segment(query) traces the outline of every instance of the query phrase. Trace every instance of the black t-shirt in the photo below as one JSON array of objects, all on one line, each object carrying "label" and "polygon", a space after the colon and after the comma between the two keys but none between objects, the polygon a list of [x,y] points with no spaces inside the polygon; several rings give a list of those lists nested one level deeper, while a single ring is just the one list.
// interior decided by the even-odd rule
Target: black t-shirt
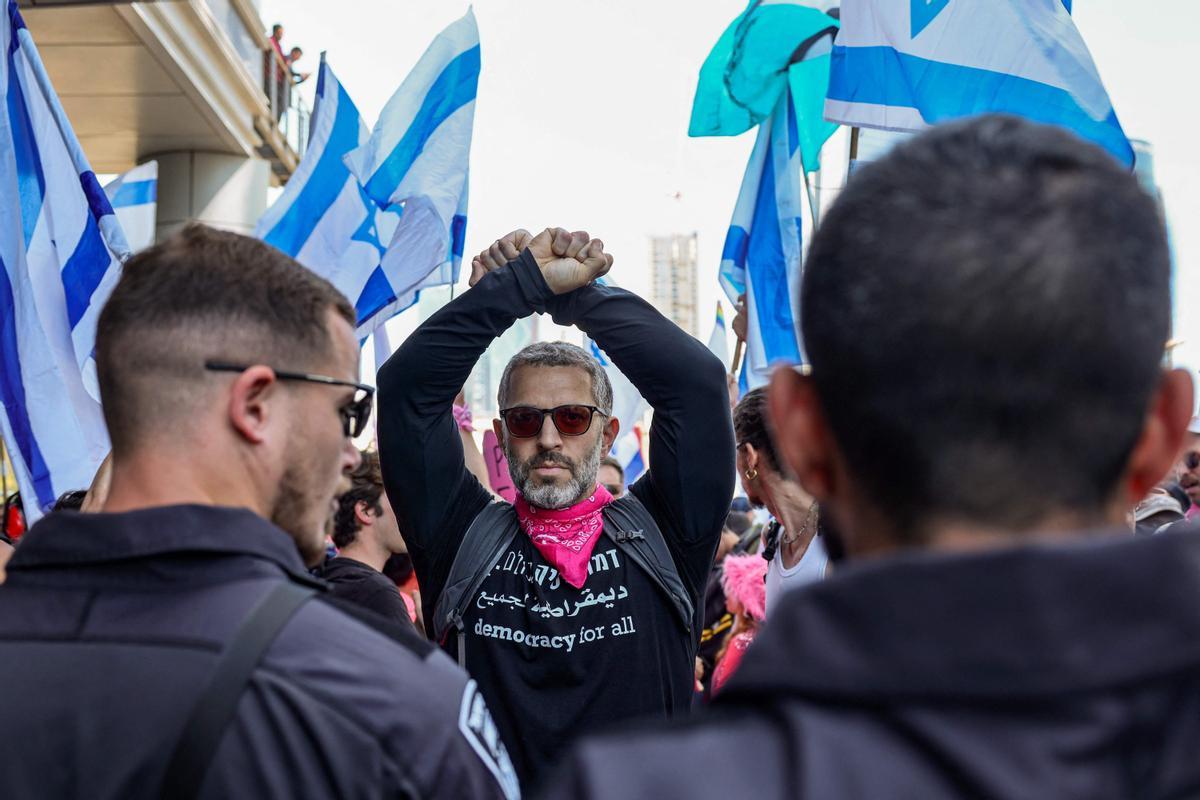
[{"label": "black t-shirt", "polygon": [[668,716],[689,708],[693,678],[686,637],[681,636],[679,618],[664,612],[664,597],[643,569],[630,562],[607,535],[601,534],[589,562],[589,576],[580,590],[566,583],[523,533],[518,535],[484,582],[464,616],[466,631],[466,665],[488,702],[504,740],[523,743],[511,753],[518,774],[526,785],[557,758],[564,744],[579,735],[597,732],[612,722],[647,715]]},{"label": "black t-shirt", "polygon": [[[385,485],[410,551],[421,588],[427,631],[435,631],[434,609],[464,535],[491,496],[464,467],[461,441],[452,414],[452,401],[488,345],[518,318],[548,310],[559,324],[574,324],[592,337],[655,410],[649,445],[650,468],[630,489],[654,518],[694,605],[699,606],[732,493],[734,446],[724,371],[713,354],[639,297],[615,287],[592,285],[560,296],[553,295],[527,250],[519,259],[489,274],[422,324],[378,372],[380,457]],[[700,616],[687,632],[667,596],[606,537],[595,544],[589,577],[580,591],[566,584],[522,533],[482,585],[465,617],[466,665],[480,687],[527,791],[575,738],[617,721],[686,711],[690,703]],[[455,656],[455,635],[443,644]]]},{"label": "black t-shirt", "polygon": [[330,583],[332,595],[373,611],[391,620],[411,626],[412,620],[395,584],[380,572],[366,564],[350,558],[340,556],[326,561],[317,572],[317,576]]}]

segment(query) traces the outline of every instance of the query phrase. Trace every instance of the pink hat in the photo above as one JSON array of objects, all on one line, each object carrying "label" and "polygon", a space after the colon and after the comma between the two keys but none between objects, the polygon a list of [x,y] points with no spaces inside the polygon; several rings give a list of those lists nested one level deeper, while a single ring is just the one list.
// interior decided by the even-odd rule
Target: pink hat
[{"label": "pink hat", "polygon": [[722,588],[727,598],[734,598],[742,605],[748,615],[759,621],[765,620],[765,581],[768,565],[767,561],[757,554],[729,555],[723,561]]}]

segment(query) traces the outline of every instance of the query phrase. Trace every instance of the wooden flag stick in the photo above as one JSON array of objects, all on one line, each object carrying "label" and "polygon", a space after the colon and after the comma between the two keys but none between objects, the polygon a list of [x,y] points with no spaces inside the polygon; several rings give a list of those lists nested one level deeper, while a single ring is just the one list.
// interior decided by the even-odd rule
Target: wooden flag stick
[{"label": "wooden flag stick", "polygon": [[739,371],[742,356],[745,342],[739,338],[736,345],[730,371],[732,375],[737,375]]}]

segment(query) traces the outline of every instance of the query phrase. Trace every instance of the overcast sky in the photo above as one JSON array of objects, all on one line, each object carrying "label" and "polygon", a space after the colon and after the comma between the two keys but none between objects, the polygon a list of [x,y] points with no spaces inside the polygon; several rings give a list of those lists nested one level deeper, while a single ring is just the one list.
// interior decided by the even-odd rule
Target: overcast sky
[{"label": "overcast sky", "polygon": [[[512,228],[579,227],[603,239],[616,260],[612,274],[622,286],[649,293],[649,235],[695,231],[699,233],[701,333],[706,339],[712,307],[720,295],[716,279],[722,245],[753,138],[753,131],[731,139],[691,139],[685,135],[698,69],[718,36],[746,4],[741,0],[479,0],[474,4],[481,35],[482,64],[473,138],[467,253],[475,253]],[[1195,0],[1074,0],[1074,13],[1128,135],[1150,141],[1171,227],[1177,262],[1176,335],[1188,341],[1179,352],[1179,363],[1200,364],[1200,247],[1200,148],[1193,142],[1200,133],[1195,80],[1200,71],[1196,34],[1200,27],[1200,3]],[[468,8],[456,0],[350,0],[333,6],[326,0],[262,0],[264,22],[285,24],[285,44],[303,46],[308,60],[298,66],[315,71],[321,49],[370,124],[434,36]],[[412,327],[411,311],[393,326],[394,336]]]}]

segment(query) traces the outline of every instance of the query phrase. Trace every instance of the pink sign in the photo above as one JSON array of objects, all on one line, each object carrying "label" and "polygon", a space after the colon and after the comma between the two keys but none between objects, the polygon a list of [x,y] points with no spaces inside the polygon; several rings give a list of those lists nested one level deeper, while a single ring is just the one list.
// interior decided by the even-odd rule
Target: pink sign
[{"label": "pink sign", "polygon": [[493,430],[486,430],[483,437],[483,455],[492,489],[510,503],[515,501],[515,490],[513,486],[507,462],[502,447]]}]

